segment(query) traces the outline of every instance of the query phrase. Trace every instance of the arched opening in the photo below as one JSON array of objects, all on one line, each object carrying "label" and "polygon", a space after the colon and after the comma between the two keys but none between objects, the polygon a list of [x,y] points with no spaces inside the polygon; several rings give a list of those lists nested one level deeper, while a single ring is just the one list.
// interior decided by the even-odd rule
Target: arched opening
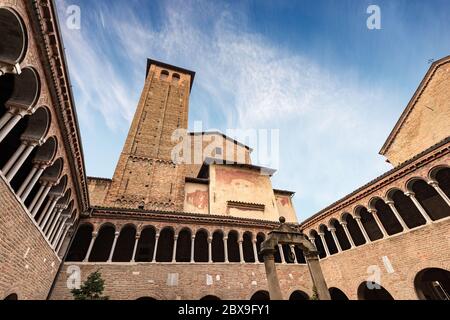
[{"label": "arched opening", "polygon": [[419,272],[415,277],[414,284],[417,295],[420,300],[450,300],[450,272],[446,270],[438,268],[428,268]]},{"label": "arched opening", "polygon": [[243,236],[243,247],[244,261],[250,263],[254,263],[255,261],[255,257],[253,249],[253,236],[251,232],[245,232]]},{"label": "arched opening", "polygon": [[265,241],[265,234],[261,233],[258,233],[257,238],[257,244],[256,242],[258,257],[258,261],[262,263],[264,260],[263,255],[260,253],[261,247],[262,242]]},{"label": "arched opening", "polygon": [[380,285],[376,283],[368,282],[362,282],[358,288],[357,294],[359,300],[394,300],[394,299],[388,291]]},{"label": "arched opening", "polygon": [[310,233],[310,239],[314,239],[314,243],[319,253],[319,258],[321,258],[321,259],[326,257],[326,253],[321,239],[317,232],[318,231],[312,230]]},{"label": "arched opening", "polygon": [[438,183],[438,185],[446,195],[449,199],[450,197],[450,168],[446,167],[439,167],[441,168],[434,169],[433,172],[432,176]]},{"label": "arched opening", "polygon": [[329,288],[329,292],[331,297],[331,300],[342,301],[344,301],[349,300],[346,294],[341,290],[337,288],[331,287],[333,288]]},{"label": "arched opening", "polygon": [[342,221],[346,223],[347,223],[347,227],[351,237],[355,245],[356,246],[360,246],[366,243],[366,241],[361,229],[360,228],[356,220],[357,219],[354,219],[352,215],[348,213],[344,213],[342,217]]},{"label": "arched opening", "polygon": [[238,241],[238,235],[237,231],[229,231],[227,243],[228,251],[228,256],[229,262],[240,262],[240,257]]},{"label": "arched opening", "polygon": [[12,91],[9,98],[5,103],[8,109],[10,107],[18,108],[21,110],[28,110],[34,106],[38,100],[40,93],[41,84],[40,83],[40,79],[38,73],[32,68],[27,67],[23,69],[21,74],[15,74],[8,78],[12,83],[7,87],[12,87]]},{"label": "arched opening", "polygon": [[79,262],[83,261],[86,256],[88,249],[92,239],[93,226],[89,224],[84,224],[79,227],[76,234],[68,253],[66,260],[72,262]]},{"label": "arched opening", "polygon": [[355,213],[361,217],[361,221],[364,228],[371,241],[375,241],[382,238],[383,236],[382,232],[378,226],[378,225],[375,219],[372,214],[373,213],[368,212],[367,208],[361,206],[361,207],[356,208]]},{"label": "arched opening", "polygon": [[213,233],[212,246],[212,258],[213,262],[225,262],[224,250],[223,235],[222,231],[216,231]]},{"label": "arched opening", "polygon": [[136,236],[136,229],[134,225],[128,225],[123,227],[117,240],[116,246],[114,252],[112,260],[114,262],[130,262],[132,259],[134,247]]},{"label": "arched opening", "polygon": [[417,180],[411,182],[411,188],[415,195],[417,199],[433,221],[434,221],[450,216],[450,208],[441,196],[437,192],[434,188],[423,180]]},{"label": "arched opening", "polygon": [[269,292],[262,290],[260,291],[256,291],[258,292],[254,293],[250,299],[252,301],[269,301],[270,299],[270,297]]},{"label": "arched opening", "polygon": [[114,226],[108,224],[101,227],[100,231],[99,231],[94,243],[90,256],[88,260],[90,262],[107,262],[109,258],[111,252],[112,246],[115,236],[115,230]]},{"label": "arched opening", "polygon": [[160,236],[158,241],[158,245],[156,259],[157,262],[171,262],[172,260],[174,241],[174,232],[172,228],[166,227],[161,231]]},{"label": "arched opening", "polygon": [[194,244],[194,261],[197,262],[207,262],[209,261],[208,246],[208,235],[207,231],[203,230],[199,230],[196,234]]},{"label": "arched opening", "polygon": [[155,248],[155,241],[156,231],[154,227],[148,226],[143,229],[140,235],[136,252],[135,262],[152,262]]},{"label": "arched opening", "polygon": [[341,248],[343,251],[347,250],[351,248],[351,244],[346,234],[344,229],[337,219],[332,219],[330,222],[330,226],[334,228],[335,230],[336,236]]},{"label": "arched opening", "polygon": [[395,189],[388,192],[387,197],[393,201],[396,208],[405,223],[409,228],[413,228],[417,227],[426,223],[425,219],[414,204],[411,199],[404,194],[401,190]]},{"label": "arched opening", "polygon": [[380,198],[376,198],[371,201],[371,206],[377,211],[376,213],[388,235],[393,235],[402,232],[403,228],[388,204],[387,204]]},{"label": "arched opening", "polygon": [[321,225],[319,228],[319,231],[324,234],[325,241],[327,245],[330,255],[336,254],[338,252],[337,247],[337,246],[331,233],[325,225]]},{"label": "arched opening", "polygon": [[295,246],[294,249],[298,264],[306,264],[306,260],[302,249],[298,246]]},{"label": "arched opening", "polygon": [[191,260],[191,239],[192,235],[190,230],[186,228],[179,232],[177,241],[176,262],[190,262]]},{"label": "arched opening", "polygon": [[0,43],[0,61],[13,65],[21,61],[25,55],[27,48],[27,34],[24,23],[18,14],[13,10],[9,8],[0,8],[0,34],[2,34],[2,40]]},{"label": "arched opening", "polygon": [[4,301],[17,301],[18,299],[18,295],[14,293],[12,294],[11,294],[4,298]]},{"label": "arched opening", "polygon": [[289,298],[290,301],[309,300],[310,300],[308,294],[300,290],[293,291]]},{"label": "arched opening", "polygon": [[203,297],[199,300],[202,301],[217,301],[222,300],[218,297],[213,295],[208,295]]},{"label": "arched opening", "polygon": [[162,70],[160,76],[160,80],[167,80],[169,76],[169,72],[166,70]]}]

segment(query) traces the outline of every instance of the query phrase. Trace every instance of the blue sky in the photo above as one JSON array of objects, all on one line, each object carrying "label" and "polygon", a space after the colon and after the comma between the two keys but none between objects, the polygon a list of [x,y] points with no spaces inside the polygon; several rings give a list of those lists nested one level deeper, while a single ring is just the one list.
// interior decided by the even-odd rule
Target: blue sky
[{"label": "blue sky", "polygon": [[[144,83],[146,58],[150,57],[193,70],[197,72],[190,102],[190,128],[201,119],[204,128],[225,131],[229,128],[280,130],[280,160],[277,173],[273,178],[274,187],[296,191],[294,204],[301,221],[391,168],[378,153],[383,143],[429,67],[428,59],[437,59],[450,54],[450,2],[443,0],[413,0],[267,1],[263,0],[223,2],[219,1],[57,0],[59,14],[80,125],[88,176],[112,177],[112,176]],[[381,30],[368,30],[366,9],[372,3],[381,8]],[[81,28],[77,30],[67,28],[67,7],[75,4],[81,8]]]}]

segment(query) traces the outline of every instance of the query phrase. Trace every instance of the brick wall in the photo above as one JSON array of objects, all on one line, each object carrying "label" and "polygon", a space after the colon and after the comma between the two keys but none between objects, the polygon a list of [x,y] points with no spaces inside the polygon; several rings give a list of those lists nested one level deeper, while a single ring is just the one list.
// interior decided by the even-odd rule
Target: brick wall
[{"label": "brick wall", "polygon": [[46,299],[48,293],[61,262],[30,217],[5,181],[3,175],[0,174],[0,286],[0,300],[12,293],[17,293],[19,300],[37,300]]},{"label": "brick wall", "polygon": [[[81,276],[83,280],[91,273],[101,268],[102,277],[105,281],[105,290],[104,294],[110,296],[111,299],[136,299],[140,297],[151,297],[161,300],[174,300],[178,299],[197,300],[207,295],[215,295],[222,299],[230,300],[232,299],[247,300],[256,292],[260,290],[268,290],[267,286],[264,264],[180,264],[160,264],[143,263],[127,264],[81,264],[65,263],[54,290],[51,299],[56,300],[73,299],[66,284],[68,277],[67,268],[72,265],[81,267]],[[306,265],[293,266],[287,265],[277,265],[278,272],[283,291],[287,297],[295,290],[301,290],[310,295],[312,294],[310,277]],[[172,286],[168,285],[169,274],[178,274],[178,285]],[[208,285],[207,276],[212,283]]]}]

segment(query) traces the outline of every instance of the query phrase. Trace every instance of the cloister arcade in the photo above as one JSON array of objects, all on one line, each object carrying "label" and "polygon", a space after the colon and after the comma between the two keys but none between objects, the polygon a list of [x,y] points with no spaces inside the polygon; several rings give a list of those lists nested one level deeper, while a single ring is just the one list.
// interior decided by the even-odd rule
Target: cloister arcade
[{"label": "cloister arcade", "polygon": [[374,197],[366,204],[356,204],[352,212],[343,212],[339,219],[334,217],[314,228],[309,229],[306,233],[318,249],[320,258],[325,258],[356,247],[409,231],[427,224],[446,218],[450,216],[450,166],[437,166],[432,169],[426,178],[415,177],[407,181],[403,190],[396,188],[390,189],[384,197]]},{"label": "cloister arcade", "polygon": [[68,177],[62,174],[65,164],[63,159],[57,156],[61,144],[57,137],[51,134],[52,114],[48,106],[38,103],[42,93],[41,76],[35,68],[26,64],[24,60],[29,49],[26,26],[18,13],[12,9],[0,6],[0,34],[6,38],[2,40],[0,50],[0,172],[30,216],[35,222],[55,252],[59,252],[65,238],[77,214],[74,204],[72,191],[68,186]]},{"label": "cloister arcade", "polygon": [[[171,226],[164,227],[160,230],[150,225],[143,226],[139,232],[135,225],[129,223],[119,228],[108,222],[103,224],[95,231],[93,226],[87,222],[79,227],[66,260],[72,262],[147,262],[170,263],[263,263],[262,258],[259,254],[260,245],[267,236],[263,233],[255,234],[249,231],[241,232],[234,230],[225,231],[220,229],[211,233],[203,228],[192,230],[186,226],[177,231]],[[279,245],[276,262],[285,264],[290,263],[306,264],[301,248]]]}]

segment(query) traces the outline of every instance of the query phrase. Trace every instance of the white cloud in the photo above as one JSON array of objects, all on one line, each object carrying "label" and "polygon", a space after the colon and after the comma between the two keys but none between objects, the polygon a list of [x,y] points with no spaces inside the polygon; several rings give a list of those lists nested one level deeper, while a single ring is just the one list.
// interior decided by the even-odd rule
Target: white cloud
[{"label": "white cloud", "polygon": [[[143,21],[124,4],[101,11],[102,22],[109,41],[109,47],[97,41],[100,36],[85,27],[81,33],[64,30],[65,42],[69,51],[71,74],[80,91],[76,101],[85,116],[91,108],[100,113],[112,130],[126,130],[131,119],[143,84],[143,69],[148,56],[197,70],[195,90],[197,99],[191,103],[191,109],[203,110],[219,129],[234,128],[280,128],[282,132],[280,170],[275,180],[278,186],[298,190],[297,205],[300,217],[305,218],[305,211],[319,209],[388,168],[376,154],[376,147],[380,146],[388,131],[381,106],[390,104],[383,90],[360,84],[357,74],[350,72],[335,74],[321,67],[320,61],[282,48],[257,34],[248,31],[241,13],[234,12],[226,7],[203,2],[194,2],[195,9],[181,0],[167,4],[162,25],[155,27],[151,21]],[[110,49],[121,56],[124,62],[121,66],[114,65]],[[214,118],[226,119],[219,124],[214,122]],[[81,121],[89,121],[89,117],[84,116]]]}]

